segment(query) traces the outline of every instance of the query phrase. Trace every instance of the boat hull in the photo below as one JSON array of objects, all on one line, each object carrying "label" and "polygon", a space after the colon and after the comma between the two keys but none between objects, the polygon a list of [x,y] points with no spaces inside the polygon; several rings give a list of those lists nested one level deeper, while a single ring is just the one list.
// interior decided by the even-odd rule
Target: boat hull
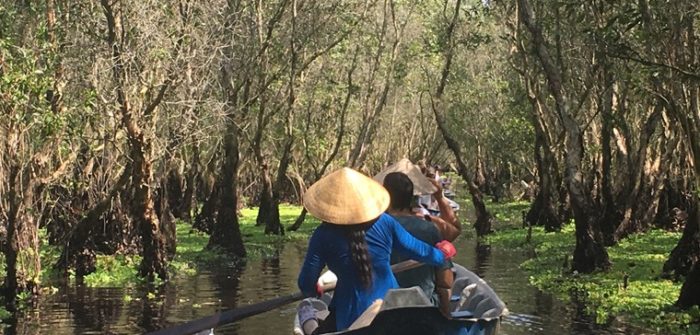
[{"label": "boat hull", "polygon": [[[455,275],[455,282],[450,309],[452,313],[450,318],[445,317],[437,308],[431,304],[425,295],[418,287],[390,290],[385,297],[381,309],[367,326],[351,330],[346,330],[329,334],[351,334],[355,335],[376,334],[425,334],[448,335],[497,335],[499,330],[501,318],[509,313],[506,306],[484,280],[462,266],[455,264],[453,271]],[[299,304],[297,312],[302,305],[312,305],[319,315],[327,315],[327,306],[332,296],[327,294],[320,299],[308,298]],[[294,322],[294,335],[305,335],[299,321],[298,312]]]},{"label": "boat hull", "polygon": [[500,326],[500,318],[488,321],[480,320],[470,320],[448,319],[443,316],[436,307],[406,307],[397,309],[381,311],[372,322],[370,326],[354,330],[347,330],[329,334],[366,335],[412,334],[421,335],[433,334],[436,335],[496,335]]}]

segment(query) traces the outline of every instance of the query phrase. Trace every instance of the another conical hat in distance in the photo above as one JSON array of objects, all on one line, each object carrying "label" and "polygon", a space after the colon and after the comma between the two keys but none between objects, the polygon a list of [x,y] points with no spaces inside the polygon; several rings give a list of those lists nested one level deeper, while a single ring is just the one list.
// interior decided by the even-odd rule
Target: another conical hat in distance
[{"label": "another conical hat in distance", "polygon": [[316,218],[329,223],[341,225],[348,225],[364,223],[377,218],[388,208],[390,201],[390,196],[382,185],[361,173],[349,168],[342,168],[325,176],[312,185],[303,196],[304,207]]},{"label": "another conical hat in distance", "polygon": [[394,172],[401,172],[407,175],[414,185],[414,195],[419,195],[432,194],[438,190],[422,172],[421,172],[419,167],[414,164],[408,159],[404,158],[394,164],[389,166],[373,177],[373,179],[382,184],[387,174]]}]

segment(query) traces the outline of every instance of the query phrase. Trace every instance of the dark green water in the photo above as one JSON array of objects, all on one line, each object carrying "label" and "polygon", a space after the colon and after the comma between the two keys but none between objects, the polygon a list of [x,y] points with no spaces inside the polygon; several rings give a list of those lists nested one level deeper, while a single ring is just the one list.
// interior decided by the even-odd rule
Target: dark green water
[{"label": "dark green water", "polygon": [[[274,257],[249,261],[243,266],[222,265],[193,277],[181,276],[157,291],[155,297],[147,297],[146,288],[133,289],[69,287],[61,288],[57,294],[39,301],[35,308],[20,316],[14,325],[5,329],[5,334],[136,334],[165,327],[212,314],[219,311],[291,293],[296,290],[296,280],[306,244],[285,244]],[[642,330],[626,328],[622,325],[596,326],[586,314],[584,307],[571,303],[563,303],[529,285],[527,277],[517,266],[526,258],[522,251],[501,250],[478,244],[473,240],[459,240],[455,243],[459,251],[456,261],[483,277],[507,304],[511,313],[502,322],[501,334],[511,335],[530,334],[652,334]],[[262,334],[291,334],[294,304],[215,330],[217,334],[257,335]]]}]

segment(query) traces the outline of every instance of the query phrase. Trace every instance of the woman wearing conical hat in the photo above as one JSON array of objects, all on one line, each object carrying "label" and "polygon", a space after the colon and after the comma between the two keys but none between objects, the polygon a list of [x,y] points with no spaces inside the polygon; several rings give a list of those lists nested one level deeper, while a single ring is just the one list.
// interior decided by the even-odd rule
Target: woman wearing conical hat
[{"label": "woman wearing conical hat", "polygon": [[[388,290],[399,287],[390,267],[390,258],[392,249],[399,250],[408,257],[433,266],[438,266],[443,264],[456,253],[454,247],[446,241],[438,243],[435,248],[411,236],[395,219],[384,213],[390,202],[389,194],[383,186],[370,178],[352,169],[342,168],[321,179],[309,188],[304,197],[304,205],[310,214],[318,218],[323,222],[312,234],[305,260],[298,279],[299,288],[307,296],[317,296],[316,283],[325,265],[337,275],[338,279],[332,301],[329,307],[335,319],[335,325],[329,329],[323,329],[324,332],[347,329],[375,300],[383,298]],[[334,318],[329,316],[327,320]]]}]

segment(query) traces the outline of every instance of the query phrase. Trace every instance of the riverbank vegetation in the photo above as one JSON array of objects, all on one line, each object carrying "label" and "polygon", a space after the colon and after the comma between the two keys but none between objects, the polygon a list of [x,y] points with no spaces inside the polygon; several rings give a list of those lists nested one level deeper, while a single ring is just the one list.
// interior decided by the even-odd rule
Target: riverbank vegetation
[{"label": "riverbank vegetation", "polygon": [[[191,224],[181,221],[177,221],[176,226],[177,249],[175,255],[169,264],[169,271],[172,277],[179,275],[197,275],[199,269],[214,266],[219,267],[223,264],[232,264],[242,260],[231,256],[222,250],[207,248],[209,235],[193,228]],[[282,236],[278,235],[265,234],[256,227],[255,220],[258,208],[246,208],[241,211],[240,224],[245,245],[249,252],[249,258],[253,259],[271,256],[281,243],[300,241],[307,241],[312,231],[319,224],[316,219],[310,218],[308,224],[296,231]],[[140,255],[98,255],[94,272],[82,278],[84,284],[91,287],[126,287],[144,283],[144,279],[138,275],[138,266],[140,262]],[[56,262],[60,254],[60,250],[49,243],[45,230],[40,230],[40,244],[41,258],[44,265],[40,280],[46,287],[46,292],[55,292],[55,285],[60,285],[63,278],[50,265]],[[293,223],[302,210],[301,206],[282,204],[280,210],[282,222],[289,225]],[[72,272],[67,279],[74,281],[76,276]]]},{"label": "riverbank vegetation", "polygon": [[544,227],[535,227],[530,230],[522,227],[522,219],[518,216],[528,205],[522,202],[492,204],[494,215],[503,220],[496,232],[485,239],[493,248],[521,249],[530,258],[520,265],[528,274],[530,283],[538,288],[563,300],[582,304],[598,324],[609,324],[613,320],[656,331],[661,334],[700,334],[700,310],[697,306],[685,312],[674,306],[681,284],[663,276],[663,267],[668,255],[675,246],[682,233],[654,229],[644,233],[631,235],[623,241],[607,249],[612,266],[607,270],[586,274],[571,271],[570,263],[576,228],[571,223],[564,225],[559,232],[546,232]]},{"label": "riverbank vegetation", "polygon": [[[488,235],[505,214],[496,214],[486,199],[523,199],[532,205],[517,210],[534,235],[573,228],[574,239],[566,239],[570,256],[566,265],[578,274],[617,272],[614,250],[646,235],[674,232],[663,241],[679,238],[665,257],[662,274],[680,285],[674,306],[685,309],[700,305],[700,27],[697,0],[642,0],[626,2],[545,0],[65,0],[3,2],[0,4],[0,251],[5,255],[2,291],[11,310],[19,297],[42,294],[42,273],[104,282],[97,269],[128,262],[122,273],[154,284],[168,280],[173,266],[183,270],[178,250],[187,250],[182,223],[191,224],[199,245],[206,239],[206,250],[240,260],[309,228],[303,211],[291,222],[281,203],[299,204],[306,188],[323,175],[345,165],[373,175],[388,164],[405,157],[425,165],[437,165],[458,175],[464,183],[475,215],[473,226],[476,236]],[[246,207],[258,207],[254,226],[244,212]],[[182,251],[186,257],[206,257],[204,252]]]},{"label": "riverbank vegetation", "polygon": [[[177,249],[175,255],[169,265],[170,276],[185,275],[194,276],[198,274],[199,269],[214,266],[219,267],[223,264],[233,264],[241,260],[215,248],[206,248],[210,237],[208,234],[196,230],[188,223],[178,221],[176,225]],[[278,247],[280,243],[299,241],[306,241],[315,225],[311,221],[301,229],[283,236],[266,234],[262,233],[255,225],[255,220],[258,208],[246,208],[241,211],[240,226],[245,246],[249,253],[248,258],[254,259],[264,257],[270,257]],[[86,285],[96,287],[122,287],[142,283],[143,279],[138,274],[139,256],[125,256],[100,256],[97,260],[96,271],[84,277]],[[287,204],[281,204],[280,209],[281,219],[283,223],[291,225],[298,216],[302,209],[301,207]]]}]

